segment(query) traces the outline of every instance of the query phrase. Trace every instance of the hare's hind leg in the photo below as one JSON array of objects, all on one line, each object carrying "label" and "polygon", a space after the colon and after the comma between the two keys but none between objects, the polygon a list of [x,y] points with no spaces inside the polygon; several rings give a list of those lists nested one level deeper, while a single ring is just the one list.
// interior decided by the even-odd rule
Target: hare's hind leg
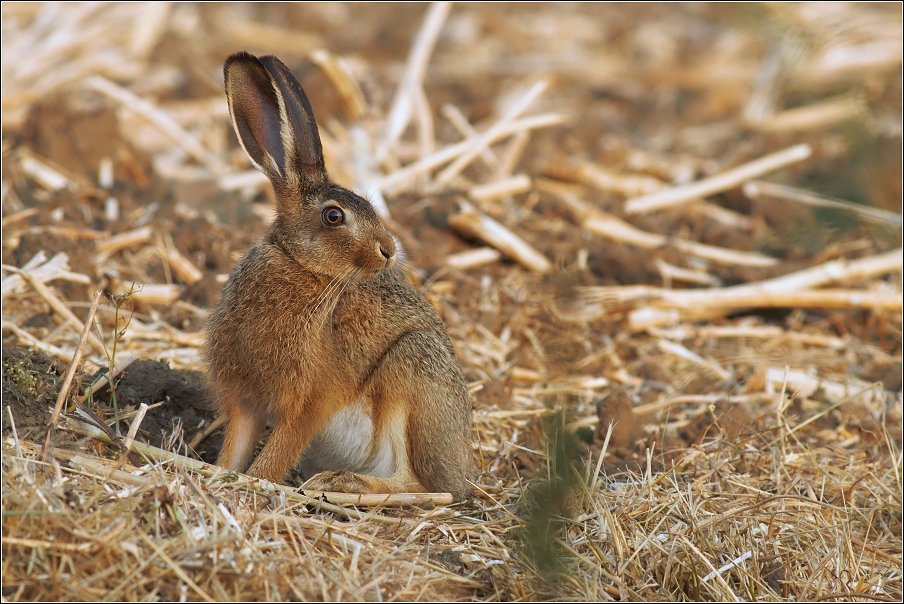
[{"label": "hare's hind leg", "polygon": [[372,379],[376,413],[405,418],[404,430],[406,461],[407,467],[423,488],[430,492],[450,492],[457,501],[470,497],[471,489],[468,481],[473,475],[474,463],[470,445],[471,431],[471,405],[464,380],[450,343],[436,334],[429,332],[409,332],[398,339],[385,354]]},{"label": "hare's hind leg", "polygon": [[337,471],[324,471],[317,474],[303,484],[301,488],[306,491],[376,494],[407,493],[416,493],[427,491],[412,474],[400,474],[387,478],[380,478],[357,473],[347,470],[339,470]]},{"label": "hare's hind leg", "polygon": [[473,474],[473,461],[470,448],[471,406],[464,381],[450,345],[430,332],[411,332],[400,337],[385,354],[373,374],[367,389],[373,408],[374,439],[372,445],[372,456],[367,468],[355,468],[366,475],[349,470],[325,471],[314,476],[303,485],[303,489],[360,493],[450,492],[456,500],[464,500],[472,493],[468,480]]}]

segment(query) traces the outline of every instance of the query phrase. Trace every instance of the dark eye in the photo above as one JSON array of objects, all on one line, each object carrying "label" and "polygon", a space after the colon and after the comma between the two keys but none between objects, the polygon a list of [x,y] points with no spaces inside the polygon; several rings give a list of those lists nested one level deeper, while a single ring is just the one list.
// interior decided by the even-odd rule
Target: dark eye
[{"label": "dark eye", "polygon": [[340,208],[334,207],[327,207],[322,214],[322,219],[325,225],[336,226],[342,224],[344,221],[344,213]]}]

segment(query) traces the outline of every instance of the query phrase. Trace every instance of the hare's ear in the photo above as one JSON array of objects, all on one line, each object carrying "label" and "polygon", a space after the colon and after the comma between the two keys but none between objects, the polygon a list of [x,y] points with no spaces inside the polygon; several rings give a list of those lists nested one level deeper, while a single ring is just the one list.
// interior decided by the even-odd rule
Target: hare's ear
[{"label": "hare's ear", "polygon": [[299,83],[286,66],[273,56],[259,58],[244,52],[229,56],[224,66],[225,88],[231,117],[240,142],[251,160],[272,180],[291,186],[299,186],[305,183],[319,183],[327,179],[319,134],[309,102]]}]

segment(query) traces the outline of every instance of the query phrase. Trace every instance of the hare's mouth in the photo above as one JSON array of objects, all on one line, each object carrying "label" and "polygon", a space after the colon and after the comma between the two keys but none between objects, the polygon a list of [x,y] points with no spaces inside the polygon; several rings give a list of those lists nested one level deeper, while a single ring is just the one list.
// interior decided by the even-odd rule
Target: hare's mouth
[{"label": "hare's mouth", "polygon": [[377,259],[370,258],[367,262],[358,264],[357,267],[359,275],[364,276],[372,276],[391,269],[394,265],[395,261],[394,258],[386,259],[381,258]]},{"label": "hare's mouth", "polygon": [[395,264],[397,257],[394,249],[387,250],[376,243],[375,250],[370,250],[359,255],[356,262],[357,265],[363,272],[373,274],[391,269]]}]

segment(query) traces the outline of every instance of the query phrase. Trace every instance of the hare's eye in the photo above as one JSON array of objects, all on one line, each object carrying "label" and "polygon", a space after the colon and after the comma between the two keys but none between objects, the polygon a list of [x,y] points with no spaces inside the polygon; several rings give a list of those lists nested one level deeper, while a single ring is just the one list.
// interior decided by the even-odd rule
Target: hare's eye
[{"label": "hare's eye", "polygon": [[325,224],[331,226],[336,226],[342,224],[344,221],[344,213],[340,208],[334,207],[327,207],[322,214],[322,219]]}]

